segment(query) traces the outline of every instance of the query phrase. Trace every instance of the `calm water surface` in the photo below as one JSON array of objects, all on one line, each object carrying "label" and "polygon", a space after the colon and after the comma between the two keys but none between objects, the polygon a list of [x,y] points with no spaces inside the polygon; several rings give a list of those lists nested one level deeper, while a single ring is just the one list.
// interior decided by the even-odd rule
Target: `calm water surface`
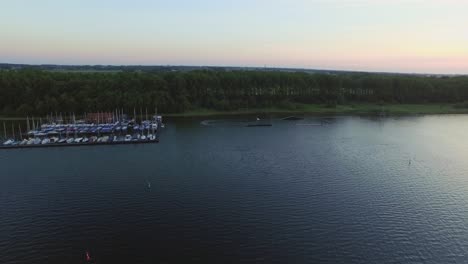
[{"label": "calm water surface", "polygon": [[85,252],[89,250],[96,263],[179,263],[183,262],[322,263],[468,263],[468,116],[459,115],[376,119],[360,117],[340,117],[329,119],[324,126],[322,118],[310,118],[300,121],[273,120],[273,127],[246,128],[240,120],[205,122],[199,119],[171,121],[161,136],[161,143],[146,145],[37,149],[0,151],[0,263],[85,263]]}]

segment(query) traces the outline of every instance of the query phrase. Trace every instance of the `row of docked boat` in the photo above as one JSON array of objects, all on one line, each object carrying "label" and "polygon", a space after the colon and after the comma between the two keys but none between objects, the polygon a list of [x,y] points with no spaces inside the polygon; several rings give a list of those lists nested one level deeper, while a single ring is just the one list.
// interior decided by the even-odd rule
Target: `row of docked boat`
[{"label": "row of docked boat", "polygon": [[159,142],[158,136],[159,132],[163,125],[161,116],[156,116],[151,120],[144,120],[138,123],[133,120],[126,121],[126,120],[102,124],[87,123],[82,121],[78,121],[72,124],[60,124],[54,123],[41,125],[34,129],[27,132],[24,140],[21,133],[21,139],[17,140],[13,138],[3,142],[0,148],[44,147],[49,146],[66,146],[89,145],[116,144],[125,144],[146,143]]},{"label": "row of docked boat", "polygon": [[71,144],[85,144],[104,143],[137,142],[149,142],[156,141],[157,139],[156,135],[151,134],[147,135],[143,135],[137,134],[131,135],[130,134],[123,136],[105,136],[99,137],[95,136],[87,137],[76,137],[78,138],[70,137],[65,138],[53,137],[40,138],[38,137],[25,139],[18,141],[11,139],[8,140],[3,143],[3,146],[21,146],[44,145],[48,145]]},{"label": "row of docked boat", "polygon": [[91,124],[87,123],[65,124],[46,124],[42,125],[39,129],[29,131],[27,135],[37,137],[51,136],[65,134],[91,134],[89,135],[107,134],[111,133],[116,134],[125,134],[129,132],[144,134],[148,134],[157,131],[159,122],[142,121],[139,125],[131,121],[129,122],[117,122],[110,124]]}]

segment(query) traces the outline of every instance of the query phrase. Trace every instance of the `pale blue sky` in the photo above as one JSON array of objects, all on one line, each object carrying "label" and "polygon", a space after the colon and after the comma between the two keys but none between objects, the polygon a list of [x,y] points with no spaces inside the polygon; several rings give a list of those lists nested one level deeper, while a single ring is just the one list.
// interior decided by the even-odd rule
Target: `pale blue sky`
[{"label": "pale blue sky", "polygon": [[0,16],[0,62],[23,63],[91,64],[206,65],[297,67],[380,71],[455,73],[468,73],[468,1],[446,0],[239,0],[234,1],[208,0],[195,1],[185,0],[160,1],[140,0],[129,1],[119,0],[23,0],[9,1],[1,0]]}]

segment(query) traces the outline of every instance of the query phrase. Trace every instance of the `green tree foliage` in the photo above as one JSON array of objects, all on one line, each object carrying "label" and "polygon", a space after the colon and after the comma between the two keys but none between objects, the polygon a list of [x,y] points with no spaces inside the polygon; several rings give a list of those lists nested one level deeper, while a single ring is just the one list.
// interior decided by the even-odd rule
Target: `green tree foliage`
[{"label": "green tree foliage", "polygon": [[0,113],[4,115],[43,115],[56,112],[68,113],[72,112],[79,113],[101,111],[111,111],[122,108],[128,112],[141,108],[153,111],[156,107],[160,112],[169,113],[181,112],[194,108],[205,108],[219,110],[230,110],[272,106],[289,108],[294,106],[293,102],[310,103],[320,103],[331,107],[346,102],[405,103],[443,103],[468,101],[468,77],[444,77],[404,75],[350,73],[323,74],[294,72],[266,71],[245,71],[199,70],[180,72],[122,72],[118,73],[100,72],[83,73],[79,72],[59,72],[36,70],[2,70],[0,74]]}]

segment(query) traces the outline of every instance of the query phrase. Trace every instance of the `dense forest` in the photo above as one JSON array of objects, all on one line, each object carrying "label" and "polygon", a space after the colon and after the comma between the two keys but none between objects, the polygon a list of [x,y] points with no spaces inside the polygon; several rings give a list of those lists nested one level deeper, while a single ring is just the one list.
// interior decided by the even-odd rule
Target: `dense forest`
[{"label": "dense forest", "polygon": [[164,113],[177,113],[197,108],[203,108],[227,111],[231,110],[262,107],[275,107],[286,108],[293,107],[295,103],[319,103],[329,107],[347,103],[372,102],[381,104],[390,103],[454,103],[468,100],[468,77],[453,77],[356,73],[307,73],[303,72],[200,70],[177,72],[59,72],[30,69],[0,70],[0,115],[42,115],[55,112],[80,113],[96,111],[112,111],[116,109],[123,109],[130,112],[135,108],[157,109]]}]

